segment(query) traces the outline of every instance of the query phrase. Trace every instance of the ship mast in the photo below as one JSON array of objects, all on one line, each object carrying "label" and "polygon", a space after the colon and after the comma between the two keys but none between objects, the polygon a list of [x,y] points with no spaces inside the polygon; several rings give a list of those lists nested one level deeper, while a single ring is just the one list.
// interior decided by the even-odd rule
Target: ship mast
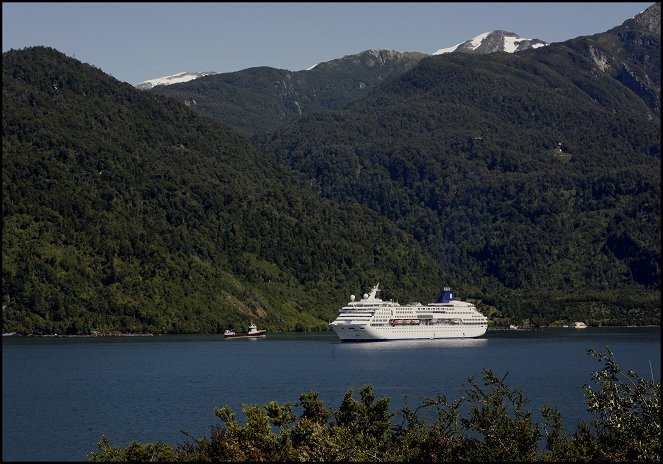
[{"label": "ship mast", "polygon": [[379,289],[379,283],[373,287],[367,299],[375,299],[377,294],[380,290]]}]

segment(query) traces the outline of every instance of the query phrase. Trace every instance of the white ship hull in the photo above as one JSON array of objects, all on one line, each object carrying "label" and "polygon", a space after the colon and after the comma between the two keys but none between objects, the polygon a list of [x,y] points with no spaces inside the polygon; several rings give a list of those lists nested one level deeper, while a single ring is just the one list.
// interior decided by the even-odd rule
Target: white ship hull
[{"label": "white ship hull", "polygon": [[487,330],[487,319],[471,303],[454,300],[453,293],[448,287],[442,292],[435,303],[425,305],[414,303],[402,306],[396,302],[382,300],[376,297],[380,285],[376,285],[368,296],[368,293],[359,301],[355,301],[354,295],[351,296],[351,301],[339,311],[339,317],[329,325],[342,341],[355,342],[397,340],[428,340],[474,338],[483,336]]},{"label": "white ship hull", "polygon": [[369,341],[392,340],[412,340],[417,339],[426,340],[445,339],[474,338],[483,336],[486,333],[487,327],[462,327],[464,326],[441,328],[425,327],[421,326],[417,327],[374,327],[358,324],[345,324],[341,325],[334,325],[332,328],[342,341]]}]

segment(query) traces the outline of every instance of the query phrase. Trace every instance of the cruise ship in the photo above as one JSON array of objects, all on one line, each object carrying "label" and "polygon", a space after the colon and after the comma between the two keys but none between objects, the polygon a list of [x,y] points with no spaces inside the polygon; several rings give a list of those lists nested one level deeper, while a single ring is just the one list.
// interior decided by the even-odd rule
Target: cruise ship
[{"label": "cruise ship", "polygon": [[487,318],[478,311],[473,304],[455,300],[453,291],[446,286],[433,304],[422,304],[418,302],[402,305],[393,301],[384,301],[376,296],[380,290],[378,283],[369,294],[364,294],[360,301],[355,301],[355,296],[351,294],[349,303],[340,309],[338,317],[329,324],[342,341],[366,341],[469,338],[479,337],[485,334],[487,327]]}]

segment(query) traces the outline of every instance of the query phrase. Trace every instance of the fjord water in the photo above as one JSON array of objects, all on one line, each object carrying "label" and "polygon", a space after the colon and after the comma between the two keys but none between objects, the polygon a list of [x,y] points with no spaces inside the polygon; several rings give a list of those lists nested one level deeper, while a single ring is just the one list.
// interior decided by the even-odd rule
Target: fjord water
[{"label": "fjord water", "polygon": [[470,375],[480,380],[485,367],[503,377],[512,388],[520,388],[529,400],[528,409],[537,412],[545,404],[555,405],[561,412],[568,432],[574,431],[576,420],[590,421],[582,391],[583,384],[593,385],[590,374],[604,365],[586,352],[590,348],[605,352],[605,345],[609,346],[623,370],[634,370],[642,377],[660,379],[660,327],[626,328],[546,329],[535,331],[490,331],[480,339],[403,342],[341,343],[333,333],[268,334],[266,339],[224,340],[221,335],[85,338],[39,338],[3,337],[3,398],[2,461],[84,461],[86,453],[97,451],[96,444],[104,434],[113,445],[125,447],[133,440],[148,442],[164,441],[175,445],[187,441],[186,433],[192,437],[209,436],[210,426],[222,424],[213,414],[214,407],[230,406],[243,423],[242,404],[264,405],[270,401],[295,404],[302,392],[317,391],[329,409],[336,409],[350,387],[358,400],[360,387],[371,383],[378,398],[390,396],[392,413],[400,410],[406,400],[414,408],[425,398],[444,394],[452,401],[464,394]]}]

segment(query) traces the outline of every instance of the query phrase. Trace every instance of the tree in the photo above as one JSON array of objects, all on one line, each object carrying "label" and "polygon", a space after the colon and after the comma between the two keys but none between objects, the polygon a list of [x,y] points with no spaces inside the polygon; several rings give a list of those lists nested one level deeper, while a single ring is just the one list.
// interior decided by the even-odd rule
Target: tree
[{"label": "tree", "polygon": [[[589,349],[589,354],[606,363],[604,368],[591,374],[599,390],[584,386],[588,411],[599,416],[592,421],[593,428],[581,421],[571,437],[564,432],[560,413],[550,405],[542,408],[543,423],[534,423],[532,412],[523,408],[527,402],[520,389],[513,389],[505,383],[506,375],[499,377],[489,369],[484,369],[482,386],[471,376],[467,396],[450,403],[444,395],[426,400],[414,410],[405,405],[400,426],[390,422],[395,415],[389,411],[389,398],[376,399],[371,384],[360,389],[361,401],[354,400],[352,389],[346,391],[340,408],[332,414],[314,392],[300,394],[301,413],[296,419],[289,403],[282,405],[272,401],[261,409],[256,404],[242,407],[247,418],[246,425],[238,424],[230,407],[216,408],[215,413],[223,422],[223,426],[213,426],[211,438],[202,437],[175,447],[164,443],[144,444],[134,441],[125,449],[114,447],[105,436],[97,444],[100,450],[87,456],[90,461],[288,461],[427,461],[431,462],[474,461],[633,461],[660,462],[660,381],[646,380],[631,371],[622,372],[610,350],[606,347],[608,355]],[[433,409],[436,414],[430,423],[422,414]],[[545,449],[539,448],[545,438]]]},{"label": "tree", "polygon": [[607,354],[590,349],[587,352],[606,364],[602,369],[592,373],[593,381],[599,387],[596,391],[587,385],[583,386],[584,393],[587,399],[588,410],[599,415],[592,422],[596,432],[595,439],[597,443],[593,459],[598,460],[639,461],[660,462],[661,453],[660,382],[650,381],[640,377],[633,371],[622,371],[616,360],[612,351],[606,346]]}]

